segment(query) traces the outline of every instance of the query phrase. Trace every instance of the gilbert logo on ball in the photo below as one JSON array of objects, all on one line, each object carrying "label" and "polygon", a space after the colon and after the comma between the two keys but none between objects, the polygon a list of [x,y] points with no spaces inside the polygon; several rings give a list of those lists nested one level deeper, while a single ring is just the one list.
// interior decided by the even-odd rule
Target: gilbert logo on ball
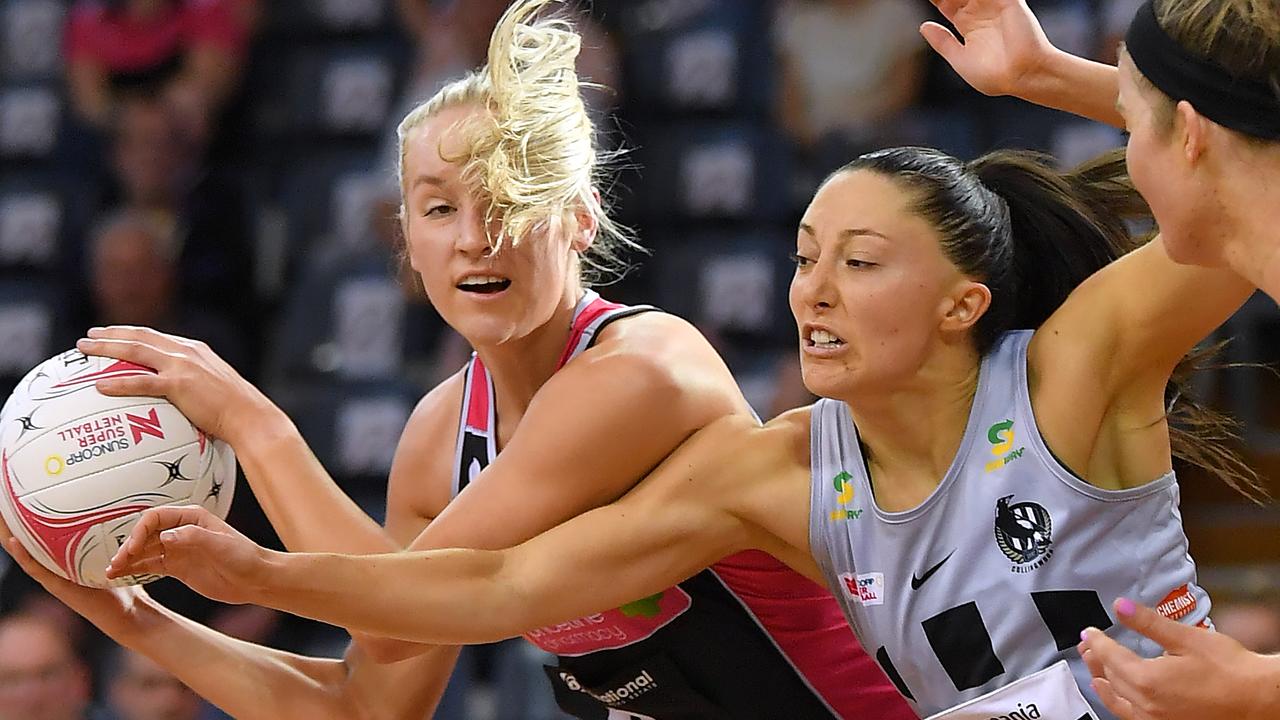
[{"label": "gilbert logo on ball", "polygon": [[142,583],[154,578],[136,577],[110,582],[104,576],[105,567],[144,509],[173,504],[200,504],[224,518],[234,495],[235,459],[230,447],[198,430],[170,402],[160,398],[103,396],[94,386],[98,380],[152,373],[150,368],[108,358],[86,356],[73,349],[49,359],[30,371],[20,382],[0,412],[0,516],[33,557],[61,577],[93,587]]}]

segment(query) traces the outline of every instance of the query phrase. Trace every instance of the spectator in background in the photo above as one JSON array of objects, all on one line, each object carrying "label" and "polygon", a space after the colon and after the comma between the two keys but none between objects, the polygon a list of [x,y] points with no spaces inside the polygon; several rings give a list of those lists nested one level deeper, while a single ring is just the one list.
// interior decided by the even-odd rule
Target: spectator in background
[{"label": "spectator in background", "polygon": [[776,47],[781,67],[779,122],[808,158],[818,176],[865,151],[911,139],[902,135],[902,113],[918,101],[922,88],[926,46],[917,29],[926,17],[916,3],[903,0],[782,0],[776,24]]},{"label": "spectator in background", "polygon": [[109,676],[107,691],[111,720],[196,720],[200,716],[202,703],[201,699],[172,675],[146,657],[122,647],[117,647],[112,654],[106,671]]},{"label": "spectator in background", "polygon": [[1249,651],[1265,655],[1280,654],[1280,605],[1262,600],[1228,603],[1215,603],[1213,607],[1213,619],[1218,631],[1238,641]]},{"label": "spectator in background", "polygon": [[[246,341],[256,348],[260,322],[257,297],[253,291],[254,267],[249,212],[237,186],[203,164],[202,149],[168,105],[153,99],[131,98],[121,102],[110,151],[111,184],[99,209],[105,213],[124,206],[145,214],[172,239],[178,275],[173,289],[180,304],[199,308],[245,334],[238,344],[243,351]],[[237,367],[253,376],[257,358],[241,353],[239,359],[249,364]]]},{"label": "spectator in background", "polygon": [[0,720],[86,720],[89,716],[91,684],[88,668],[77,656],[67,633],[62,628],[46,618],[30,615],[11,615],[0,620]]},{"label": "spectator in background", "polygon": [[122,210],[106,218],[93,232],[89,249],[90,287],[95,324],[143,325],[205,341],[216,348],[235,367],[244,367],[247,343],[234,327],[218,316],[205,312],[200,307],[181,304],[177,296],[178,269],[176,241],[173,230],[155,217],[138,210]]},{"label": "spectator in background", "polygon": [[[391,114],[396,121],[449,82],[458,78],[485,62],[491,32],[502,14],[510,4],[510,0],[396,0],[401,25],[417,45],[417,54],[398,104]],[[574,27],[582,38],[582,46],[577,62],[578,77],[602,87],[583,87],[583,98],[596,124],[619,104],[622,82],[619,52],[609,33],[585,11],[573,16]],[[398,148],[394,124],[388,128],[381,157],[388,158],[388,163],[398,162]],[[391,184],[387,189],[387,198],[399,204],[399,188]]]},{"label": "spectator in background", "polygon": [[1118,64],[1118,47],[1143,0],[1099,0],[1099,20],[1101,27],[1101,40],[1094,57],[1098,61],[1113,65]]},{"label": "spectator in background", "polygon": [[[509,0],[396,0],[402,25],[419,46],[419,54],[401,103],[407,108],[431,96],[448,81],[459,77],[485,61],[491,31],[509,4]],[[594,111],[606,111],[616,104],[616,92],[621,83],[617,50],[611,38],[603,28],[584,12],[574,16],[574,24],[583,39],[577,66],[579,76],[591,82],[606,86],[608,91],[588,91],[584,97]]]},{"label": "spectator in background", "polygon": [[79,0],[69,12],[64,48],[72,107],[80,120],[92,126],[105,129],[111,125],[122,97],[133,95],[160,97],[184,118],[184,123],[201,138],[207,138],[214,120],[237,86],[256,9],[252,0]]}]

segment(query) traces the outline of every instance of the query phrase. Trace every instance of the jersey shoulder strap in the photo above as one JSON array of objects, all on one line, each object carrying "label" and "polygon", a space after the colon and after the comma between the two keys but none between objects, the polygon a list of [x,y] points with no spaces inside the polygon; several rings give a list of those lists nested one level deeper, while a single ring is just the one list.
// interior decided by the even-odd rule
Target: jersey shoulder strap
[{"label": "jersey shoulder strap", "polygon": [[492,379],[480,358],[474,352],[467,366],[456,447],[455,461],[451,489],[451,497],[456,497],[459,492],[487,466],[496,455],[496,412]]},{"label": "jersey shoulder strap", "polygon": [[[496,440],[497,417],[492,378],[479,357],[475,353],[467,365],[456,449],[456,457],[451,487],[452,497],[456,497],[497,455]],[[629,306],[606,301],[593,291],[588,290],[576,306],[568,342],[557,364],[558,370],[591,346],[601,330],[614,321],[657,309],[649,305]]]}]

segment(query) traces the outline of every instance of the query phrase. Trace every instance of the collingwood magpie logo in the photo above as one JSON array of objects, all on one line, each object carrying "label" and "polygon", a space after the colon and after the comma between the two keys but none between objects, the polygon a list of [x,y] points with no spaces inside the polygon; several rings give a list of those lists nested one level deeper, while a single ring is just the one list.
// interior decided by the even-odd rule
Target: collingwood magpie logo
[{"label": "collingwood magpie logo", "polygon": [[1052,520],[1048,511],[1042,506],[1033,502],[1008,503],[1014,495],[1008,495],[997,500],[994,528],[997,544],[1005,555],[1016,564],[1010,569],[1016,573],[1026,573],[1043,566],[1052,555]]}]

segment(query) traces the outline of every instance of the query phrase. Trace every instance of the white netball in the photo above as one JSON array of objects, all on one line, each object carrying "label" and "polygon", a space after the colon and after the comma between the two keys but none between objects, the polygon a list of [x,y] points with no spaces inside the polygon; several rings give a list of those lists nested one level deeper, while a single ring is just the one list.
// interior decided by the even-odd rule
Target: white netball
[{"label": "white netball", "polygon": [[72,349],[41,363],[22,379],[0,412],[0,514],[14,535],[41,564],[61,576],[84,586],[105,587],[145,583],[155,577],[139,576],[110,581],[104,576],[107,563],[130,532],[140,513],[151,507],[175,504],[200,504],[224,519],[232,501],[235,477],[235,457],[229,445],[205,435],[167,400],[147,397],[108,397],[95,390],[96,380],[152,373],[151,369],[114,359],[88,356]]}]

